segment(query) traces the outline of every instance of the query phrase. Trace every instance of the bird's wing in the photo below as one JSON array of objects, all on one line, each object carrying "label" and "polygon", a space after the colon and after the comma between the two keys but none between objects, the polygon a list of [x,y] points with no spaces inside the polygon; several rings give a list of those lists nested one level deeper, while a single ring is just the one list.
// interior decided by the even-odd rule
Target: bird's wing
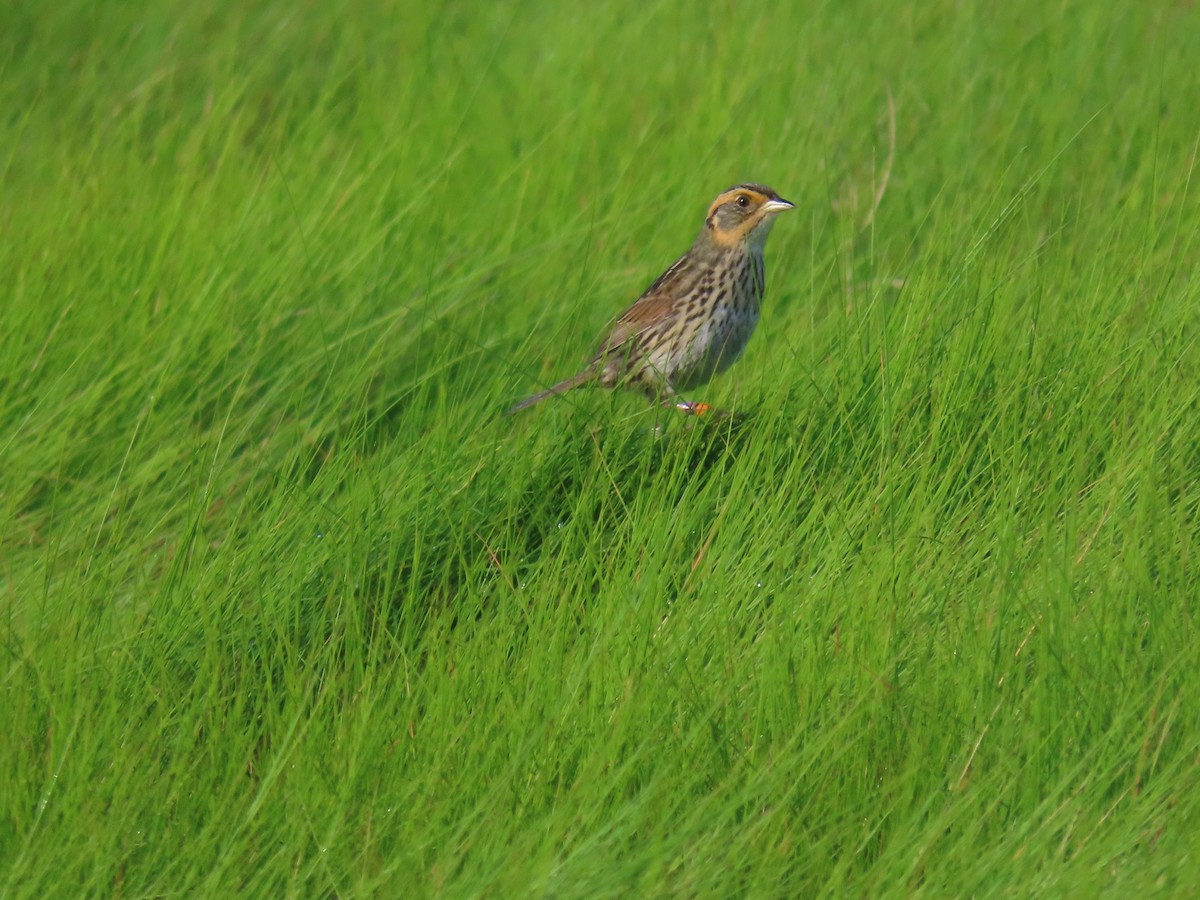
[{"label": "bird's wing", "polygon": [[618,318],[602,348],[605,351],[611,351],[643,333],[666,316],[681,296],[686,295],[688,288],[686,282],[695,276],[686,254],[678,260],[655,280],[645,292]]},{"label": "bird's wing", "polygon": [[643,293],[639,299],[627,313],[632,312],[641,301],[663,294],[675,294],[695,272],[695,266],[692,259],[692,255],[690,251],[679,258],[654,281]]},{"label": "bird's wing", "polygon": [[675,298],[671,293],[645,294],[629,308],[615,323],[609,337],[605,342],[605,348],[610,350],[623,345],[642,334],[667,315],[675,302]]}]

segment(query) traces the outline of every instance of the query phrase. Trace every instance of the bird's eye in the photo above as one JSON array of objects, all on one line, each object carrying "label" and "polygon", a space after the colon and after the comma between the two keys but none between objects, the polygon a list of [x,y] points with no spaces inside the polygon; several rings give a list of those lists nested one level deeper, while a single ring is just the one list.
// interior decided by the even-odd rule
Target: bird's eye
[{"label": "bird's eye", "polygon": [[749,198],[745,195],[739,195],[736,201],[738,206],[742,208],[747,208],[750,204]]}]

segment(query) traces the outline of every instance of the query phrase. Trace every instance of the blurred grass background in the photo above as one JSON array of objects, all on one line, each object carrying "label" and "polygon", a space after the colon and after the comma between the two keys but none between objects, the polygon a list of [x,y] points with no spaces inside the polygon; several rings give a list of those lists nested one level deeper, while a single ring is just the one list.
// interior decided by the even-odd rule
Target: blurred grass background
[{"label": "blurred grass background", "polygon": [[[0,345],[0,556],[4,658],[0,688],[0,861],[7,896],[282,895],[1184,895],[1198,875],[1190,823],[1198,813],[1197,470],[1197,97],[1200,18],[1189,3],[878,3],[603,4],[589,7],[384,3],[35,4],[19,0],[0,13],[0,269],[5,287]],[[642,400],[581,392],[508,420],[499,411],[584,361],[600,329],[689,244],[713,195],[739,180],[763,180],[799,206],[771,235],[765,318],[743,361],[701,397],[751,414],[745,428],[677,426],[655,441]]]}]

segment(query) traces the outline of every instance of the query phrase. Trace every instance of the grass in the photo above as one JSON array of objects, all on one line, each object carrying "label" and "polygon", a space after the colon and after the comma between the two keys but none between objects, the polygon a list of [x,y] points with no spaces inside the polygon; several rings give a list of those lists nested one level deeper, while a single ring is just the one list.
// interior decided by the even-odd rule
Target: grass
[{"label": "grass", "polygon": [[[0,345],[0,661],[0,864],[4,896],[445,896],[1186,895],[1199,879],[1200,653],[1195,614],[1200,543],[1200,359],[1195,321],[1200,222],[1195,105],[1200,18],[1187,3],[812,3],[788,13],[765,3],[490,7],[449,4],[81,4],[17,3],[0,12],[0,269],[5,287]],[[688,244],[712,195],[746,178],[767,182],[800,206],[771,235],[765,319],[742,364],[703,391],[701,399],[751,413],[746,426],[677,422],[658,440],[641,400],[582,391],[508,420],[499,410],[579,366],[602,326]]]}]

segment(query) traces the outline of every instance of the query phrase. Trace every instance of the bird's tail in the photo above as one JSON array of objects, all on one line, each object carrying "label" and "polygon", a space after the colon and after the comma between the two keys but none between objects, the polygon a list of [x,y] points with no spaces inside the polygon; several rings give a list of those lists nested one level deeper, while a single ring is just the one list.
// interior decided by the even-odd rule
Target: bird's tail
[{"label": "bird's tail", "polygon": [[519,402],[507,411],[505,415],[512,415],[533,405],[551,396],[565,393],[593,379],[596,373],[594,366],[588,366],[577,374],[554,385],[549,388]]}]

